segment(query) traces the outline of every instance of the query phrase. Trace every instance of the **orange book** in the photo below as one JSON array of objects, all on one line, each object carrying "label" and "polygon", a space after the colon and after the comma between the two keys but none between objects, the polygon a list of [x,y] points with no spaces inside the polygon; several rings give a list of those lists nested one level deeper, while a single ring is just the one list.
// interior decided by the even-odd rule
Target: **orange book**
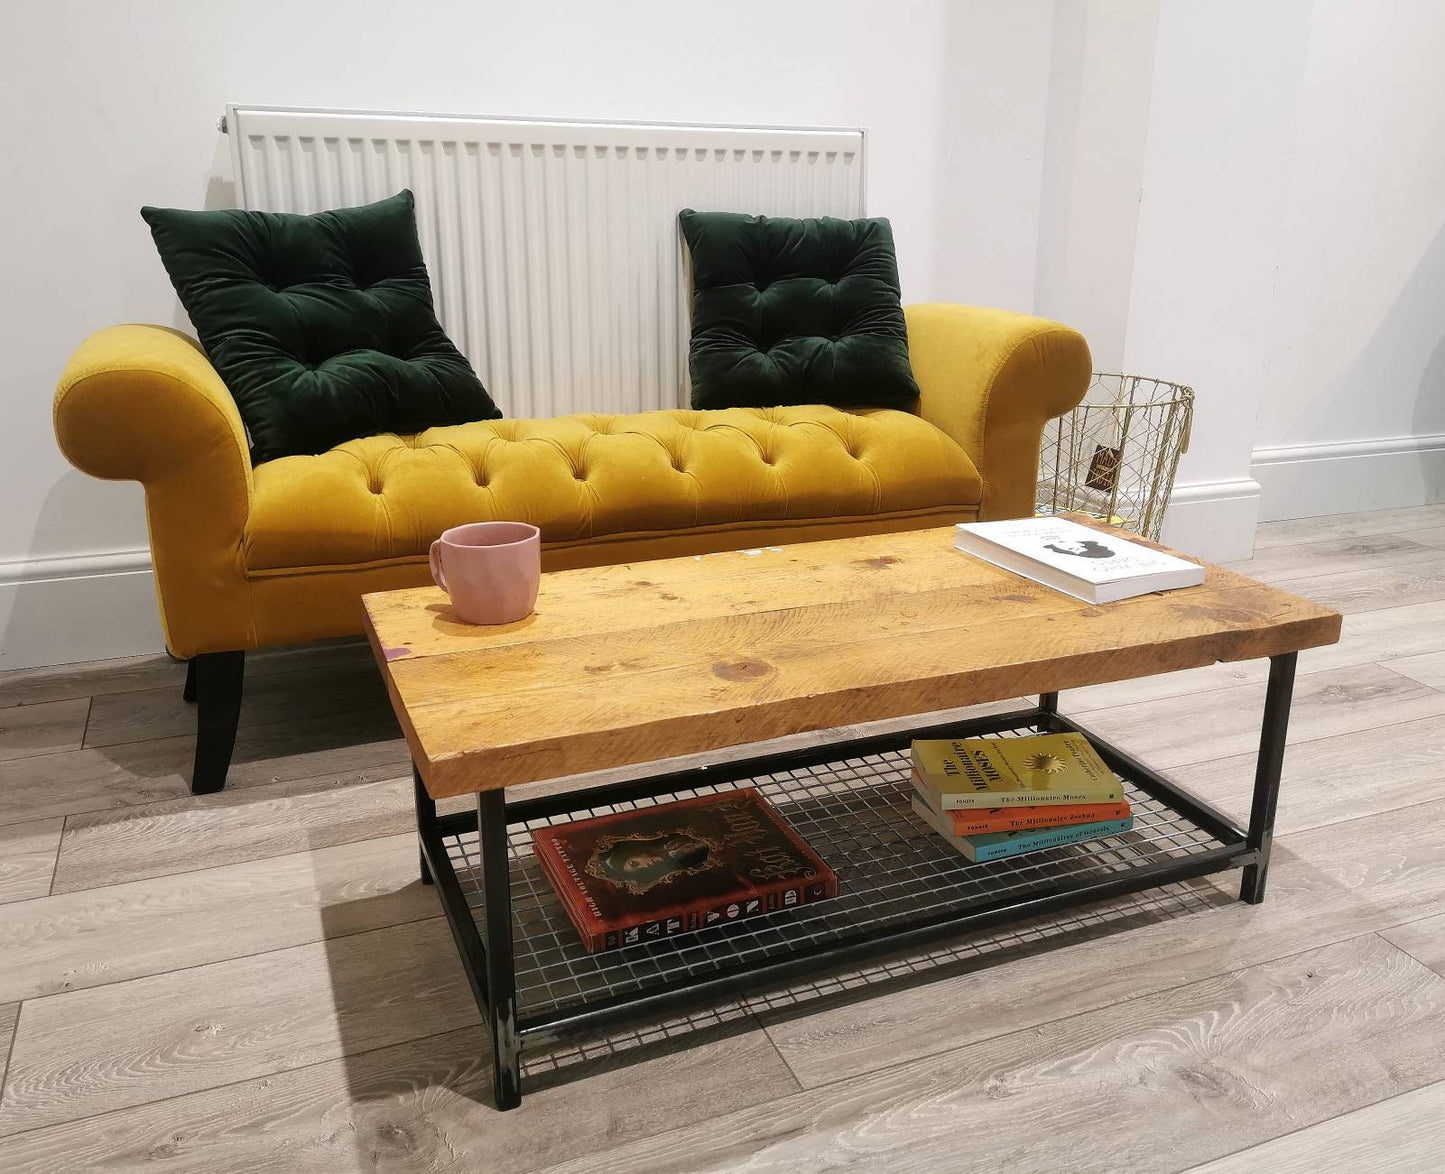
[{"label": "orange book", "polygon": [[1113,803],[1038,806],[1014,806],[985,809],[954,809],[946,813],[952,820],[956,835],[960,836],[1053,827],[1125,819],[1131,814],[1128,801]]}]

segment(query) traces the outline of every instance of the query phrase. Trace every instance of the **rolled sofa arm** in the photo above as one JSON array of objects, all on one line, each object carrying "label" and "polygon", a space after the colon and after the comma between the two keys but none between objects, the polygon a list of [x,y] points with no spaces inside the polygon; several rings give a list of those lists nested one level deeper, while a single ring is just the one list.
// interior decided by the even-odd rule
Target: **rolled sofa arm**
[{"label": "rolled sofa arm", "polygon": [[198,344],[180,332],[157,326],[125,325],[102,330],[85,341],[72,356],[61,377],[54,401],[54,427],[61,452],[80,470],[105,479],[139,481],[144,485],[153,559],[167,645],[176,656],[246,648],[254,644],[241,544],[254,486],[244,427],[230,393]]},{"label": "rolled sofa arm", "polygon": [[919,415],[955,439],[974,462],[984,484],[979,518],[986,520],[1029,516],[1033,512],[1041,435],[1046,422],[1079,404],[1091,379],[1091,357],[1085,338],[1072,328],[1044,319],[992,308],[936,303],[906,306],[910,359],[921,393]]}]

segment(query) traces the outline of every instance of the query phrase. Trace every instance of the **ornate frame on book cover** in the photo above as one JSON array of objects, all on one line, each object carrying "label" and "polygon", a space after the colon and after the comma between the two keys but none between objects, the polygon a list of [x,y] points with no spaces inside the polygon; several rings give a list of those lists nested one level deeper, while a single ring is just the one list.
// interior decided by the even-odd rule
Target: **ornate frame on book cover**
[{"label": "ornate frame on book cover", "polygon": [[[507,802],[503,788],[479,792],[476,812],[440,815],[417,773],[415,789],[423,881],[435,883],[470,984],[493,1042],[494,1098],[500,1110],[520,1103],[522,1047],[550,1046],[627,1021],[678,1012],[691,1004],[756,995],[761,989],[978,930],[1233,868],[1243,868],[1240,899],[1258,904],[1264,897],[1297,654],[1272,656],[1248,829],[1057,712],[1057,694],[1042,694],[1038,708],[667,773],[572,793]],[[585,953],[531,854],[529,828],[585,813],[732,788],[741,784],[758,786],[839,875],[840,895],[832,900],[599,954]],[[915,737],[961,737],[1070,731],[1083,733],[1124,784],[1135,815],[1134,830],[1102,839],[974,865],[965,860],[909,813],[907,747]]]}]

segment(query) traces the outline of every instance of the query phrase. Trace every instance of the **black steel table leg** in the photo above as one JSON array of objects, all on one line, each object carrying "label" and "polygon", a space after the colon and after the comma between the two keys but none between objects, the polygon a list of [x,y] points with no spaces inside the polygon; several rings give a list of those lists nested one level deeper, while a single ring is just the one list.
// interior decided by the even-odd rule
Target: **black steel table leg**
[{"label": "black steel table leg", "polygon": [[1296,652],[1272,657],[1266,695],[1247,842],[1257,859],[1244,868],[1240,897],[1246,903],[1259,904],[1264,897],[1297,659]]},{"label": "black steel table leg", "polygon": [[418,827],[418,848],[420,879],[424,885],[432,885],[434,881],[427,857],[423,836],[434,833],[437,821],[436,805],[427,792],[417,769],[413,765],[413,777]]},{"label": "black steel table leg", "polygon": [[488,1005],[486,1015],[493,1042],[494,1099],[498,1110],[516,1107],[521,1100],[520,1041],[517,1023],[510,870],[507,843],[507,817],[503,789],[478,793],[478,836],[482,876]]},{"label": "black steel table leg", "polygon": [[1057,714],[1058,710],[1058,693],[1055,692],[1039,694],[1038,706],[1039,710],[1046,714]]},{"label": "black steel table leg", "polygon": [[478,844],[482,876],[482,915],[478,926],[448,855],[444,837],[463,820],[454,815],[438,818],[435,804],[415,767],[413,773],[423,883],[434,883],[472,991],[492,1039],[494,1063],[494,1099],[498,1109],[512,1109],[520,1103],[520,1039],[517,1027],[510,874],[508,859],[504,791],[484,791],[477,796]]}]

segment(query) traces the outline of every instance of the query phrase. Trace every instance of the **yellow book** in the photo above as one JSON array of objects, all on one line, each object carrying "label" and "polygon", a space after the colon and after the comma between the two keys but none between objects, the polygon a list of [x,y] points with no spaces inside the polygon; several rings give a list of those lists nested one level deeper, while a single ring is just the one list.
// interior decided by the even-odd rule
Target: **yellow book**
[{"label": "yellow book", "polygon": [[935,811],[1021,806],[1118,802],[1125,799],[1121,783],[1082,735],[1069,733],[1000,739],[916,740],[912,743],[913,785]]}]

